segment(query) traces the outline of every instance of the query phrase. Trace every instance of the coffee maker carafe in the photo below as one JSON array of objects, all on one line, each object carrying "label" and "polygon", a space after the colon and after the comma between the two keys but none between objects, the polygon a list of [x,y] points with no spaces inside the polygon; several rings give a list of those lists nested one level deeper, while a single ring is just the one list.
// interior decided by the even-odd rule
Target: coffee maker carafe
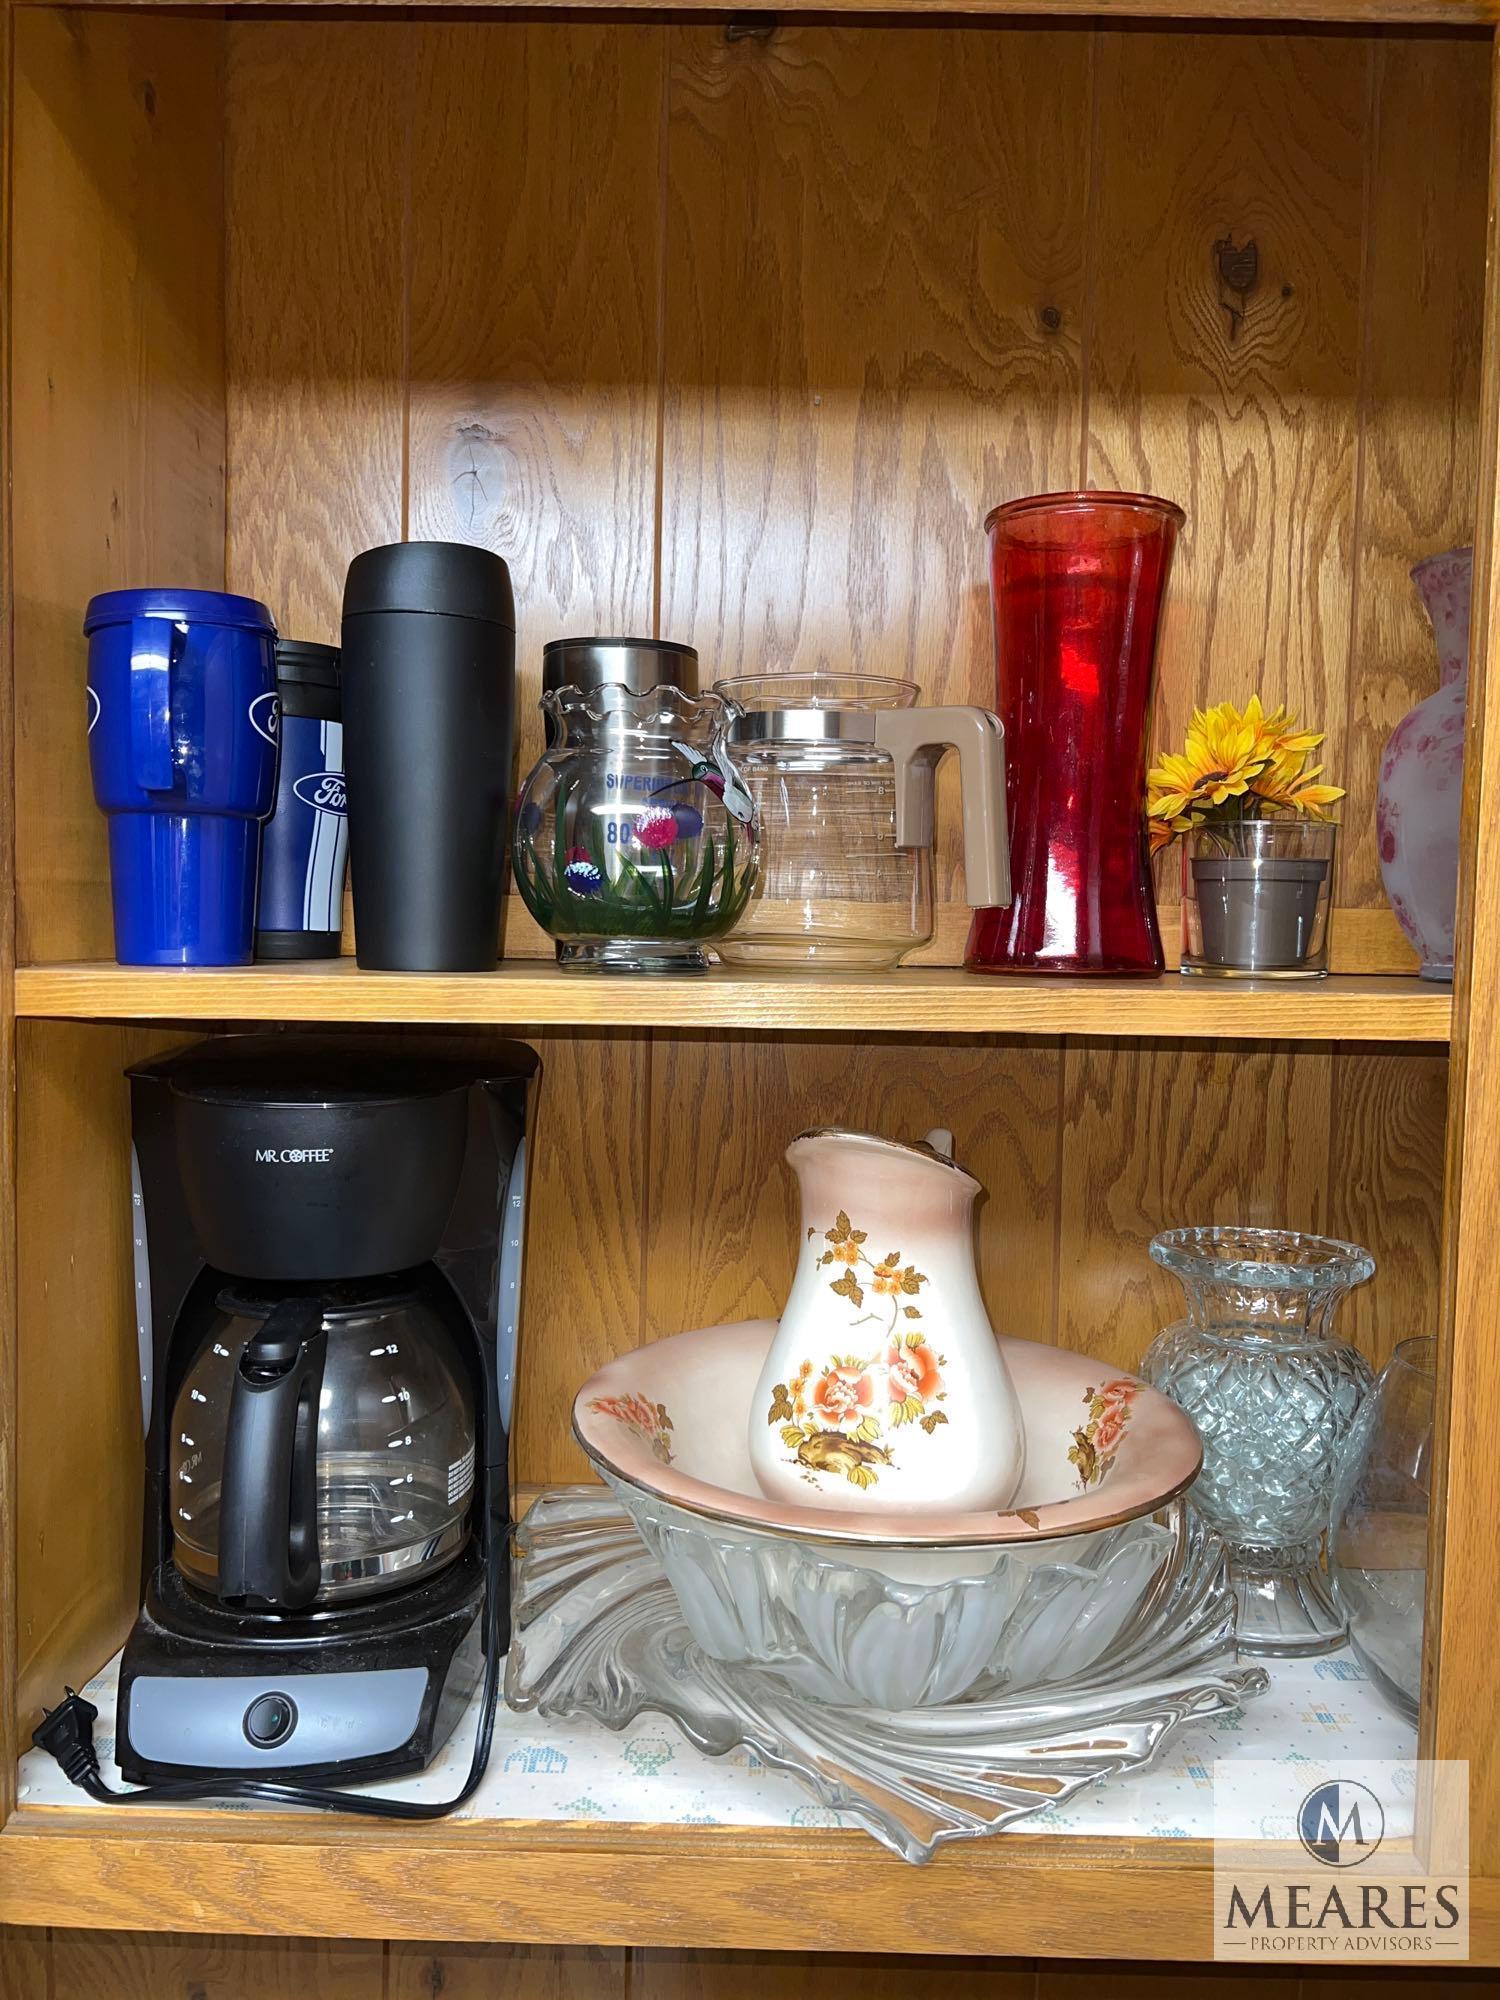
[{"label": "coffee maker carafe", "polygon": [[506,1542],[510,1520],[507,1458],[523,1238],[526,1123],[537,1058],[522,1045],[502,1045],[484,1067],[269,1038],[231,1037],[131,1071],[136,1269],[147,1464],[141,1611],[122,1660],[117,1758],[131,1781],[222,1776],[350,1780],[395,1775],[428,1764],[474,1696],[491,1632],[496,1658],[508,1640]]},{"label": "coffee maker carafe", "polygon": [[475,1471],[476,1411],[468,1370],[440,1277],[419,1275],[321,1286],[315,1295],[230,1283],[216,1294],[176,1398],[168,1441],[174,1560],[183,1577],[222,1602],[275,1610],[297,1610],[374,1596],[434,1573],[458,1556],[468,1540]]}]

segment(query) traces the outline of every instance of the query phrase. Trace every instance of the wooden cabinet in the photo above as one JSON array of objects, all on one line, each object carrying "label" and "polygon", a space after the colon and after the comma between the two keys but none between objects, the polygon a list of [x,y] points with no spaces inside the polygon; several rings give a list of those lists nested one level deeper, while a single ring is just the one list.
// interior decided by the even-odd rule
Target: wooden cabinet
[{"label": "wooden cabinet", "polygon": [[[943,1953],[1194,1958],[1208,1951],[1210,1853],[1202,1843],[1026,1837],[905,1869],[852,1836],[488,1822],[383,1829],[325,1819],[27,1808],[12,1774],[41,1702],[108,1659],[135,1609],[140,1467],[127,1225],[126,1061],[246,1021],[431,1031],[476,1048],[497,1031],[525,1034],[546,1064],[519,1408],[520,1472],[536,1482],[580,1476],[565,1417],[576,1382],[609,1353],[694,1323],[773,1310],[791,1265],[786,1139],[830,1117],[914,1134],[941,1120],[988,1189],[981,1268],[997,1318],[1129,1367],[1173,1307],[1144,1245],[1176,1221],[1278,1221],[1360,1239],[1380,1262],[1345,1326],[1376,1364],[1409,1332],[1443,1332],[1445,1503],[1435,1527],[1424,1742],[1472,1765],[1475,1957],[1500,1958],[1500,1754],[1493,1745],[1491,1558],[1500,1493],[1485,1414],[1500,1397],[1500,1024],[1500,723],[1488,730],[1500,299],[1485,239],[1493,111],[1489,6],[1449,0],[1163,6],[943,13],[921,0],[896,17],[413,9],[10,7],[9,701],[1,706],[0,1043],[15,1089],[0,1135],[6,1297],[0,1348],[0,1919],[57,1931],[15,1938],[16,1992],[364,1993],[354,1936],[525,1941],[503,1977],[568,1990],[635,1979],[715,1988],[761,1977],[737,1963],[665,1957],[666,1947],[807,1948],[809,1908],[840,1906],[850,1939]],[[1187,508],[1162,646],[1157,736],[1176,737],[1195,702],[1262,689],[1328,730],[1327,763],[1349,789],[1329,982],[1295,989],[972,979],[959,971],[966,920],[951,797],[943,798],[939,931],[920,968],[883,978],[570,981],[518,906],[495,976],[402,978],[328,965],[164,975],[111,964],[106,860],[82,730],[82,605],[109,586],[174,581],[264,596],[289,637],[333,639],[349,556],[402,535],[483,541],[510,562],[520,608],[523,769],[537,752],[541,644],[580,629],[656,631],[697,644],[711,673],[846,665],[915,678],[931,700],[985,701],[993,684],[980,516],[1011,494],[1077,484],[1147,487]],[[1407,568],[1472,534],[1478,539],[1461,962],[1454,992],[1422,984],[1380,890],[1372,792],[1384,737],[1437,675]],[[417,1942],[375,1956],[390,1994],[483,1991],[466,1957]],[[197,1971],[208,1944],[120,1943],[111,1987],[86,1926],[327,1938],[214,1946],[244,1972]],[[1003,1991],[1027,1969],[948,1967]],[[1162,870],[1164,931],[1175,935],[1175,877]]]}]

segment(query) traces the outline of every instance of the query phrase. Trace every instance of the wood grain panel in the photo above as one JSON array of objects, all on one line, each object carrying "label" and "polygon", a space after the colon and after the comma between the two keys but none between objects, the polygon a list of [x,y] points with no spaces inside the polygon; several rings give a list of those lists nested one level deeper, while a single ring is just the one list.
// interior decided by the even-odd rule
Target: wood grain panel
[{"label": "wood grain panel", "polygon": [[94,592],[147,582],[223,587],[224,360],[221,243],[221,25],[211,20],[165,20],[140,14],[92,15],[43,8],[16,10],[12,313],[14,643],[16,662],[16,853],[19,956],[112,952],[104,821],[93,805],[83,721],[84,606]]},{"label": "wood grain panel", "polygon": [[[1500,16],[1496,0],[1050,0],[1043,9],[1037,0],[905,0],[900,14],[915,19],[960,15],[1091,17],[1126,20],[1145,15],[1188,23],[1236,23],[1256,27],[1266,23],[1313,22],[1365,23],[1371,26],[1411,24],[1446,30],[1478,30],[1492,25]],[[878,15],[891,11],[884,0],[796,0],[772,6],[769,0],[747,0],[746,13]],[[695,0],[692,8],[681,10],[680,0],[645,0],[644,12],[680,11],[713,13],[722,0]],[[333,0],[338,7],[371,4],[380,9],[394,9],[408,0]],[[596,0],[557,0],[562,11],[591,11]],[[453,0],[416,0],[416,7],[434,12],[453,6]],[[326,0],[289,0],[294,12],[321,6]],[[491,8],[496,0],[460,0],[462,9]],[[498,11],[526,11],[522,0],[500,0]],[[86,9],[114,4],[115,0],[77,0]],[[167,8],[188,8],[197,0],[163,0]]]},{"label": "wood grain panel", "polygon": [[141,1932],[92,1932],[59,1929],[52,1932],[52,2000],[384,2000],[384,1945],[378,1942],[290,1938],[166,1935]]},{"label": "wood grain panel", "polygon": [[569,1418],[574,1392],[605,1359],[640,1342],[643,1213],[651,1167],[649,1040],[643,1036],[526,1036],[542,1057],[543,1073],[531,1185],[524,1312],[524,1345],[517,1402],[516,1473],[522,1480],[557,1481],[592,1476],[570,1435]]},{"label": "wood grain panel", "polygon": [[1046,1336],[1052,1325],[1056,1127],[1061,1058],[1056,1043],[914,1042],[878,1049],[832,1038],[816,1041],[708,1036],[660,1039],[655,1046],[650,1124],[653,1150],[646,1224],[646,1329],[648,1338],[737,1318],[780,1315],[801,1241],[796,1178],[781,1156],[802,1130],[831,1123],[910,1140],[940,1126],[954,1132],[956,1158],[988,1189],[976,1222],[981,1278],[995,1323],[1004,1331]]},{"label": "wood grain panel", "polygon": [[1500,230],[1500,50],[1497,46],[1490,112],[1489,226],[1485,288],[1486,345],[1483,369],[1468,725],[1455,960],[1455,1020],[1447,1132],[1440,1351],[1434,1432],[1433,1511],[1425,1627],[1421,1755],[1469,1762],[1470,1868],[1478,1875],[1500,1874],[1500,1753],[1474,1722],[1493,1702],[1493,1652],[1487,1641],[1493,1590],[1494,1521],[1500,1506],[1500,1474],[1478,1418],[1500,1399],[1500,1179],[1496,1171],[1494,1135],[1500,1124],[1500,1018],[1493,1000],[1500,987],[1500,568],[1496,529],[1500,518]]},{"label": "wood grain panel", "polygon": [[1327,758],[1335,772],[1343,767],[1352,584],[1364,141],[1369,107],[1370,50],[1343,38],[1303,35],[1209,36],[1104,33],[1098,42],[1097,196],[1089,327],[1088,483],[1157,492],[1187,509],[1162,630],[1155,741],[1177,743],[1194,704],[1261,691],[1328,729]]},{"label": "wood grain panel", "polygon": [[1479,1969],[1458,1969],[1445,1973],[1389,1972],[1377,1986],[1379,1976],[1369,1971],[1358,1973],[1322,1968],[1304,1971],[1302,1978],[1302,2000],[1371,2000],[1372,1988],[1378,1994],[1382,1986],[1401,2000],[1493,2000],[1500,1991],[1500,1975]]},{"label": "wood grain panel", "polygon": [[1338,895],[1343,903],[1383,905],[1374,816],[1380,755],[1395,723],[1438,684],[1435,647],[1408,571],[1420,557],[1473,540],[1483,293],[1488,84],[1487,52],[1469,41],[1390,38],[1377,45],[1375,119],[1371,137],[1365,279],[1359,498],[1346,743],[1339,779],[1346,787]]},{"label": "wood grain panel", "polygon": [[660,131],[666,30],[644,26],[494,23],[423,26],[416,37],[416,131],[442,140],[417,147],[413,186],[410,377],[410,531],[413,536],[478,543],[501,553],[510,567],[518,607],[517,770],[524,775],[543,747],[539,698],[542,644],[557,635],[653,631],[659,349]]},{"label": "wood grain panel", "polygon": [[[1073,481],[1078,463],[1086,189],[1088,37],[1072,31],[1011,33],[780,27],[741,39],[707,26],[674,32],[669,142],[666,388],[663,441],[662,632],[694,641],[716,673],[763,673],[821,666],[912,678],[930,702],[994,700],[982,515],[1010,495]],[[940,789],[938,891],[952,893],[957,850],[952,773]],[[1059,134],[1057,146],[1018,145],[1024,129]]]},{"label": "wood grain panel", "polygon": [[227,28],[228,571],[230,587],[265,599],[287,636],[337,643],[344,573],[355,552],[402,538],[406,257],[403,230],[411,114],[411,32],[402,22],[239,20]]},{"label": "wood grain panel", "polygon": [[1224,1967],[1219,1970],[1164,1964],[1143,1968],[1116,1964],[1062,1965],[1045,1963],[1039,1964],[1035,2000],[1090,2000],[1103,1991],[1112,2000],[1170,2000],[1176,1995],[1191,1996],[1191,2000],[1300,2000],[1303,1975],[1301,1967]]},{"label": "wood grain panel", "polygon": [[395,1942],[389,1948],[387,2000],[625,2000],[630,1987],[627,1951],[589,1948],[463,1945],[426,1945]]},{"label": "wood grain panel", "polygon": [[1184,1316],[1182,1289],[1146,1254],[1151,1237],[1165,1228],[1199,1223],[1244,1223],[1321,1230],[1326,1228],[1331,1059],[1327,1050],[1258,1048],[1226,1042],[1210,1050],[1183,1045],[1090,1042],[1066,1048],[1062,1111],[1058,1339],[1061,1344],[1133,1368],[1160,1328]]},{"label": "wood grain panel", "polygon": [[53,2000],[50,1982],[51,1949],[49,1932],[43,1928],[5,1927],[0,1930],[0,2000]]},{"label": "wood grain panel", "polygon": [[15,1613],[18,1630],[18,1710],[26,1731],[65,1682],[80,1686],[120,1644],[138,1605],[143,1422],[130,1269],[130,1205],[127,1064],[183,1042],[182,1034],[105,1026],[26,1022],[18,1034],[17,1191],[18,1469]]},{"label": "wood grain panel", "polygon": [[[15,1569],[17,1344],[15,1302],[15,1055],[14,974],[16,928],[14,814],[14,666],[11,616],[0,615],[0,978],[0,1254],[0,1826],[13,1810],[17,1779]],[[12,9],[6,6],[0,28],[0,217],[0,299],[11,300],[11,212],[14,19]],[[0,605],[12,605],[11,342],[0,339]]]},{"label": "wood grain panel", "polygon": [[1341,1049],[1334,1053],[1326,1226],[1332,1235],[1365,1245],[1377,1259],[1376,1277],[1356,1290],[1341,1308],[1336,1327],[1380,1368],[1400,1339],[1438,1331],[1442,1189],[1448,1071],[1447,1059],[1410,1051]]},{"label": "wood grain panel", "polygon": [[761,2000],[768,1992],[777,2000],[823,2000],[833,1986],[857,1991],[868,2000],[1033,2000],[1037,1975],[1031,1962],[1023,1959],[924,1960],[912,1957],[834,1952],[783,1953],[643,1950],[631,1953],[631,2000]]}]

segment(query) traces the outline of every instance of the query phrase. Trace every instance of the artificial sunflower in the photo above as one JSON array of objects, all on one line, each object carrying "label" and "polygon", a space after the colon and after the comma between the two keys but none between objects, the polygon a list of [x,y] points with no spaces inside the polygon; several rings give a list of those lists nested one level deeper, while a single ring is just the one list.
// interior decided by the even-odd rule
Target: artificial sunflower
[{"label": "artificial sunflower", "polygon": [[1152,853],[1164,848],[1179,835],[1203,824],[1285,812],[1317,818],[1326,817],[1326,807],[1344,795],[1340,788],[1316,783],[1323,766],[1307,767],[1307,758],[1323,740],[1323,732],[1300,730],[1284,703],[1268,713],[1258,695],[1252,695],[1242,712],[1227,701],[1192,713],[1183,753],[1164,753],[1148,774],[1148,814]]},{"label": "artificial sunflower", "polygon": [[1321,776],[1323,768],[1320,764],[1304,770],[1306,752],[1299,755],[1278,755],[1252,785],[1252,793],[1273,810],[1285,811],[1320,820],[1327,817],[1327,808],[1345,795],[1343,788],[1314,782]]}]

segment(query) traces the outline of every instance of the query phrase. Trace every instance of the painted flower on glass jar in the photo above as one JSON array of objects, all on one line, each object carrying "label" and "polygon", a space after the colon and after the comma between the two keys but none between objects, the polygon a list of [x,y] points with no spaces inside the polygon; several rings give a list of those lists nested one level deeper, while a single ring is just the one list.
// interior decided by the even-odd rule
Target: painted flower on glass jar
[{"label": "painted flower on glass jar", "polygon": [[602,885],[602,875],[585,850],[576,848],[571,850],[564,871],[564,879],[568,887],[576,896],[595,896],[600,892]]},{"label": "painted flower on glass jar", "polygon": [[641,846],[652,851],[660,851],[672,846],[679,837],[677,815],[671,808],[660,806],[648,806],[635,819],[633,831],[635,841]]}]

